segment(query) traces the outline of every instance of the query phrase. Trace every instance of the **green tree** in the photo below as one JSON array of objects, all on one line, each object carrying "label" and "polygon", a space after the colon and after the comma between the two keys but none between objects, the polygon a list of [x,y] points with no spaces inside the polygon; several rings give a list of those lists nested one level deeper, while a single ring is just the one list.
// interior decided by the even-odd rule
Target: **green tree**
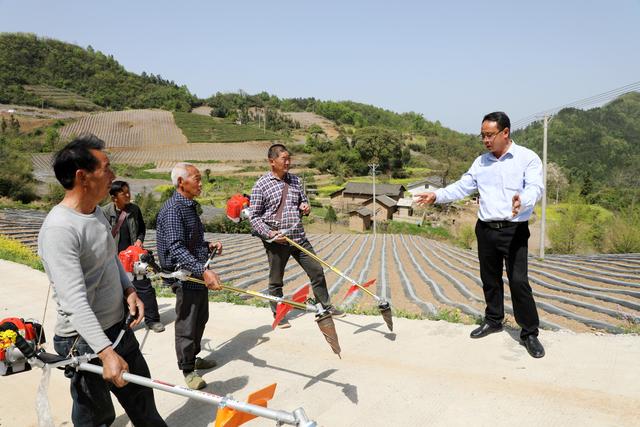
[{"label": "green tree", "polygon": [[360,155],[361,159],[367,163],[372,161],[377,162],[382,173],[396,172],[402,170],[404,166],[410,159],[409,149],[404,146],[402,138],[398,132],[378,127],[368,127],[359,130],[354,134],[353,145]]},{"label": "green tree", "polygon": [[329,224],[330,228],[330,234],[332,231],[332,224],[335,224],[337,221],[337,215],[334,209],[330,204],[326,211],[324,218],[324,222]]},{"label": "green tree", "polygon": [[50,149],[50,151],[55,151],[57,142],[59,141],[60,137],[59,133],[56,128],[47,128],[45,135],[45,147]]}]

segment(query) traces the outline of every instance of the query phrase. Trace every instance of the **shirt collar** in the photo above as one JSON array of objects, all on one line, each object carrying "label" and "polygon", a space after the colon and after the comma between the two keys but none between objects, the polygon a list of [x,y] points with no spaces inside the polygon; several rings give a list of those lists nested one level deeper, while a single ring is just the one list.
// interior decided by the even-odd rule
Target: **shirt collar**
[{"label": "shirt collar", "polygon": [[274,173],[270,171],[267,175],[268,175],[269,179],[271,179],[279,181],[290,182],[290,173],[288,172],[284,174],[283,180],[279,179]]},{"label": "shirt collar", "polygon": [[176,190],[174,193],[174,197],[177,202],[187,206],[194,206],[198,203],[194,200],[192,200],[185,197]]},{"label": "shirt collar", "polygon": [[511,158],[515,157],[515,153],[519,147],[516,144],[514,140],[511,140],[511,143],[507,152],[503,154],[500,158],[496,158],[491,152],[486,153],[487,157],[492,161],[500,161],[510,157]]}]

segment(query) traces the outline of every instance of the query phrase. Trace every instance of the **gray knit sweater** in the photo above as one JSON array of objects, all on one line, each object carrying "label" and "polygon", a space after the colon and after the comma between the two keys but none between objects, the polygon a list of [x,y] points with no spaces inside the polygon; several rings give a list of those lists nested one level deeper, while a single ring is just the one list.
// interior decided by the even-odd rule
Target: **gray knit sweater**
[{"label": "gray knit sweater", "polygon": [[132,286],[117,257],[115,243],[110,233],[110,226],[99,206],[92,214],[85,215],[63,205],[57,205],[48,214],[43,224],[38,237],[38,253],[42,259],[44,267],[54,291],[53,296],[57,304],[58,315],[54,334],[67,337],[80,334],[94,351],[98,352],[111,344],[103,331],[121,321],[123,317],[123,307],[124,289]]}]

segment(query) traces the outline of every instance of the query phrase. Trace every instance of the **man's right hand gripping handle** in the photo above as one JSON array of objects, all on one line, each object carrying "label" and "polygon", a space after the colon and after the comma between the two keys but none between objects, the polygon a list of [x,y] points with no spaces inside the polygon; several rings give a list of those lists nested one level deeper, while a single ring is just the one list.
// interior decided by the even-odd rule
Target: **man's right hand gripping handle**
[{"label": "man's right hand gripping handle", "polygon": [[215,291],[222,290],[221,282],[218,274],[211,270],[205,270],[203,275],[203,279],[208,289]]},{"label": "man's right hand gripping handle", "polygon": [[103,364],[103,378],[107,381],[112,383],[118,388],[124,387],[127,383],[122,377],[122,373],[128,372],[128,365],[124,359],[114,351],[115,350],[110,345],[97,354]]}]

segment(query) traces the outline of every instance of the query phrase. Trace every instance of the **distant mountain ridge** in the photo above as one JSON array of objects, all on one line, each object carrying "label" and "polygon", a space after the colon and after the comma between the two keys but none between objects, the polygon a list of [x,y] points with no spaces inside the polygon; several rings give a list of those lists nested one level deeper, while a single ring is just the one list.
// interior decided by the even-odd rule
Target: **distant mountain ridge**
[{"label": "distant mountain ridge", "polygon": [[[640,92],[630,92],[601,107],[584,111],[572,108],[564,109],[554,116],[548,127],[548,159],[562,166],[571,179],[581,181],[585,185],[597,184],[609,187],[628,187],[637,189],[640,185]],[[520,131],[513,132],[513,137],[515,141],[531,148],[537,152],[542,154],[542,124],[537,122]]]},{"label": "distant mountain ridge", "polygon": [[[76,94],[103,108],[118,110],[129,108],[160,108],[170,110],[189,111],[199,100],[184,86],[180,86],[159,76],[143,73],[139,75],[128,71],[114,59],[112,55],[106,55],[89,47],[85,49],[75,45],[26,33],[0,33],[0,103],[38,105],[48,104],[46,97],[32,87],[44,87],[55,88]],[[80,109],[83,105],[72,100],[65,108]]]},{"label": "distant mountain ridge", "polygon": [[[435,161],[434,167],[448,168],[450,179],[457,179],[475,157],[485,149],[475,136],[449,129],[414,112],[398,113],[371,105],[348,101],[324,101],[313,98],[281,98],[264,92],[253,95],[245,93],[218,93],[206,99],[199,99],[186,88],[156,75],[144,73],[140,75],[128,71],[110,55],[56,40],[25,33],[0,33],[0,104],[53,105],[57,101],[62,108],[91,110],[96,108],[111,110],[157,108],[173,111],[189,111],[195,106],[208,104],[217,116],[258,107],[266,111],[313,112],[334,122],[348,135],[352,130],[374,126],[393,130],[402,134],[404,140],[414,152],[418,152]],[[593,193],[604,187],[629,188],[635,192],[640,186],[640,93],[628,93],[602,107],[589,110],[563,109],[555,116],[549,126],[549,161],[559,164],[573,183],[581,183],[584,194]],[[542,154],[542,124],[536,123],[513,133],[514,140]]]}]

